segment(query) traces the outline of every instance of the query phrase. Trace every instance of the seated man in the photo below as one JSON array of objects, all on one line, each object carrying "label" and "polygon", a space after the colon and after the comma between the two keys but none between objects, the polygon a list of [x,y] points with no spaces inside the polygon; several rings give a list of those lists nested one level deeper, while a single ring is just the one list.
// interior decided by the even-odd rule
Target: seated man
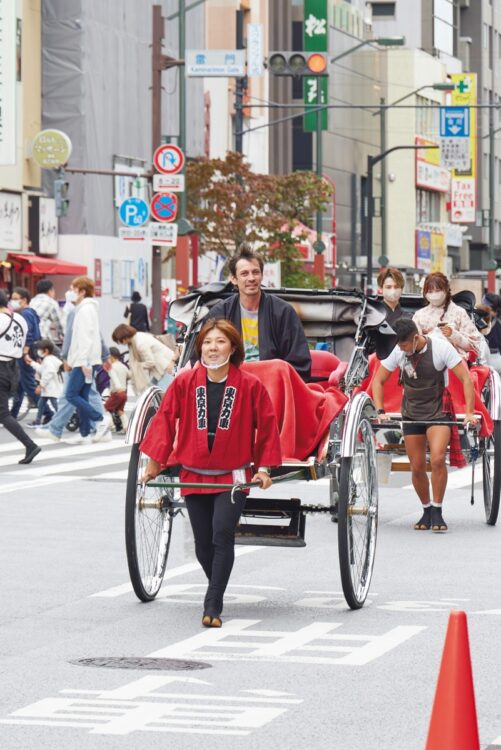
[{"label": "seated man", "polygon": [[[444,532],[448,528],[442,516],[442,505],[447,483],[447,470],[445,462],[446,449],[451,437],[451,426],[442,423],[454,420],[452,404],[447,388],[448,380],[447,370],[451,369],[463,385],[466,407],[465,424],[477,424],[474,412],[474,389],[466,366],[457,350],[445,339],[426,337],[420,334],[415,323],[409,319],[402,318],[394,324],[398,344],[388,358],[382,361],[372,385],[374,401],[381,423],[388,419],[384,410],[384,385],[394,370],[399,366],[403,388],[402,410],[404,442],[412,473],[412,482],[422,504],[424,514],[414,527],[417,531],[431,529],[436,532]],[[432,498],[430,503],[430,489],[426,469],[426,452],[427,442],[430,450]]]},{"label": "seated man", "polygon": [[311,370],[311,357],[301,321],[292,306],[284,300],[261,289],[264,263],[261,257],[245,246],[239,253],[231,258],[229,264],[231,282],[238,287],[238,293],[229,298],[218,303],[209,311],[208,318],[223,318],[231,321],[242,335],[245,352],[245,361],[280,359],[289,362],[304,380],[308,381]]}]

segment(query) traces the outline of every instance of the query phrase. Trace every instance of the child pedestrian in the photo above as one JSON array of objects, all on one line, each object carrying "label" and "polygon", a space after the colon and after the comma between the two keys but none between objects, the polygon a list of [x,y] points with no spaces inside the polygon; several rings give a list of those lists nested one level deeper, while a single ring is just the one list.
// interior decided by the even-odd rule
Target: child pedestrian
[{"label": "child pedestrian", "polygon": [[126,428],[126,419],[124,410],[127,399],[127,383],[130,378],[130,372],[126,365],[120,360],[120,352],[117,347],[110,347],[109,352],[109,356],[112,363],[109,371],[110,383],[110,395],[107,399],[104,405],[106,411],[110,413],[117,433],[123,433]]},{"label": "child pedestrian", "polygon": [[62,362],[54,353],[54,343],[49,339],[43,339],[37,342],[37,354],[42,362],[37,362],[28,357],[25,359],[35,371],[40,379],[40,383],[34,392],[39,396],[38,409],[36,424],[40,425],[42,422],[43,414],[47,412],[51,405],[53,409],[51,416],[52,418],[57,410],[57,399],[61,397],[63,389],[63,381],[61,371]]}]

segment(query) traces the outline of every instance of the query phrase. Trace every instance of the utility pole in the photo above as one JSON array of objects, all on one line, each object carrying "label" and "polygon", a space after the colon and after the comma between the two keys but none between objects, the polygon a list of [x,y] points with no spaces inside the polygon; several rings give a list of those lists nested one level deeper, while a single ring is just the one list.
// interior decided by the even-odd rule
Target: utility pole
[{"label": "utility pole", "polygon": [[[381,182],[380,203],[381,239],[381,255],[384,259],[388,257],[387,248],[387,216],[386,207],[387,185],[387,175],[386,162],[383,158],[381,162],[380,171]],[[386,151],[386,101],[383,96],[380,100],[381,109],[380,110],[380,152],[383,153]]]},{"label": "utility pole", "polygon": [[[247,76],[236,78],[235,101],[235,152],[242,154],[243,152],[243,102],[244,90],[247,89]],[[240,9],[236,11],[236,49],[240,50],[244,49],[244,11]]]},{"label": "utility pole", "polygon": [[[152,5],[152,83],[151,140],[152,152],[161,145],[162,129],[162,71],[172,67],[184,65],[184,46],[182,56],[180,46],[180,59],[176,59],[163,54],[162,48],[164,36],[164,22],[161,5]],[[161,248],[157,246],[152,246],[152,255],[151,287],[152,295],[152,332],[161,333],[163,329],[163,322],[161,318],[161,287],[162,269]],[[185,107],[180,108],[180,146],[181,144],[181,130],[185,138],[185,125],[183,126],[185,115]],[[185,84],[184,75],[179,75],[180,81],[179,87],[180,101],[184,102]],[[185,192],[180,194],[181,216],[183,209],[183,199],[185,207]],[[184,5],[184,0],[180,0],[180,4]],[[183,101],[181,97],[181,89],[183,93]],[[181,27],[181,14],[180,16],[180,29]]]},{"label": "utility pole", "polygon": [[373,169],[376,164],[383,161],[389,154],[395,151],[402,150],[438,149],[439,146],[403,145],[393,147],[375,156],[368,155],[367,160],[367,208],[366,235],[367,257],[367,269],[366,294],[372,294],[373,256],[373,226],[374,208],[373,185]]},{"label": "utility pole", "polygon": [[[324,255],[326,247],[322,239],[323,217],[322,211],[316,210],[316,239],[313,244],[314,256],[314,274],[320,278],[323,285],[325,280],[325,259]],[[322,126],[322,110],[317,108],[316,117],[316,173],[319,178],[323,178]],[[317,90],[317,106],[321,105],[321,78],[316,78]]]},{"label": "utility pole", "polygon": [[[494,292],[496,283],[496,272],[497,264],[495,260],[495,159],[494,114],[495,69],[497,61],[495,60],[493,48],[490,53],[494,61],[492,65],[491,76],[491,87],[489,101],[491,105],[489,109],[489,216],[488,262],[488,291]],[[491,9],[492,17],[492,28],[494,29],[495,17],[495,4],[493,4]]]}]

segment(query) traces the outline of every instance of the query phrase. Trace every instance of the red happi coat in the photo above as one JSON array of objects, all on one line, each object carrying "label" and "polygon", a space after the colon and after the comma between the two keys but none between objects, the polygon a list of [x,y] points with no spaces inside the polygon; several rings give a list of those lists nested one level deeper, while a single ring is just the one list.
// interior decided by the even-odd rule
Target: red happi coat
[{"label": "red happi coat", "polygon": [[[234,483],[232,471],[245,467],[246,482],[250,480],[251,472],[249,465],[260,466],[276,466],[281,464],[281,450],[276,418],[270,398],[263,384],[253,375],[230,364],[212,451],[208,447],[208,427],[207,376],[205,368],[198,365],[193,369],[180,373],[169,387],[140,447],[141,451],[164,466],[181,464],[180,481],[187,482],[229,484]],[[222,474],[213,475],[190,471],[183,467],[212,470],[228,470]],[[196,492],[214,493],[214,489],[201,489]],[[195,489],[183,489],[182,494],[191,494]]]}]

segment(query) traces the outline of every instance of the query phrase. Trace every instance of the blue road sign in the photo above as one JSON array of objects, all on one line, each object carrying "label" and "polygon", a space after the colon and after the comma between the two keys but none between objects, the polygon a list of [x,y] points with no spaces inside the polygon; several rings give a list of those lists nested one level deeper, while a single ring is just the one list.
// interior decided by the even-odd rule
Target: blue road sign
[{"label": "blue road sign", "polygon": [[120,219],[125,226],[136,227],[143,225],[149,218],[149,205],[143,200],[138,198],[132,197],[127,199],[126,199],[120,204],[119,213]]},{"label": "blue road sign", "polygon": [[153,196],[150,206],[151,214],[157,221],[164,222],[174,221],[176,217],[178,204],[178,198],[176,194],[172,193],[158,193]]},{"label": "blue road sign", "polygon": [[469,107],[451,106],[440,108],[440,137],[461,137],[465,138],[470,136],[470,116]]}]

